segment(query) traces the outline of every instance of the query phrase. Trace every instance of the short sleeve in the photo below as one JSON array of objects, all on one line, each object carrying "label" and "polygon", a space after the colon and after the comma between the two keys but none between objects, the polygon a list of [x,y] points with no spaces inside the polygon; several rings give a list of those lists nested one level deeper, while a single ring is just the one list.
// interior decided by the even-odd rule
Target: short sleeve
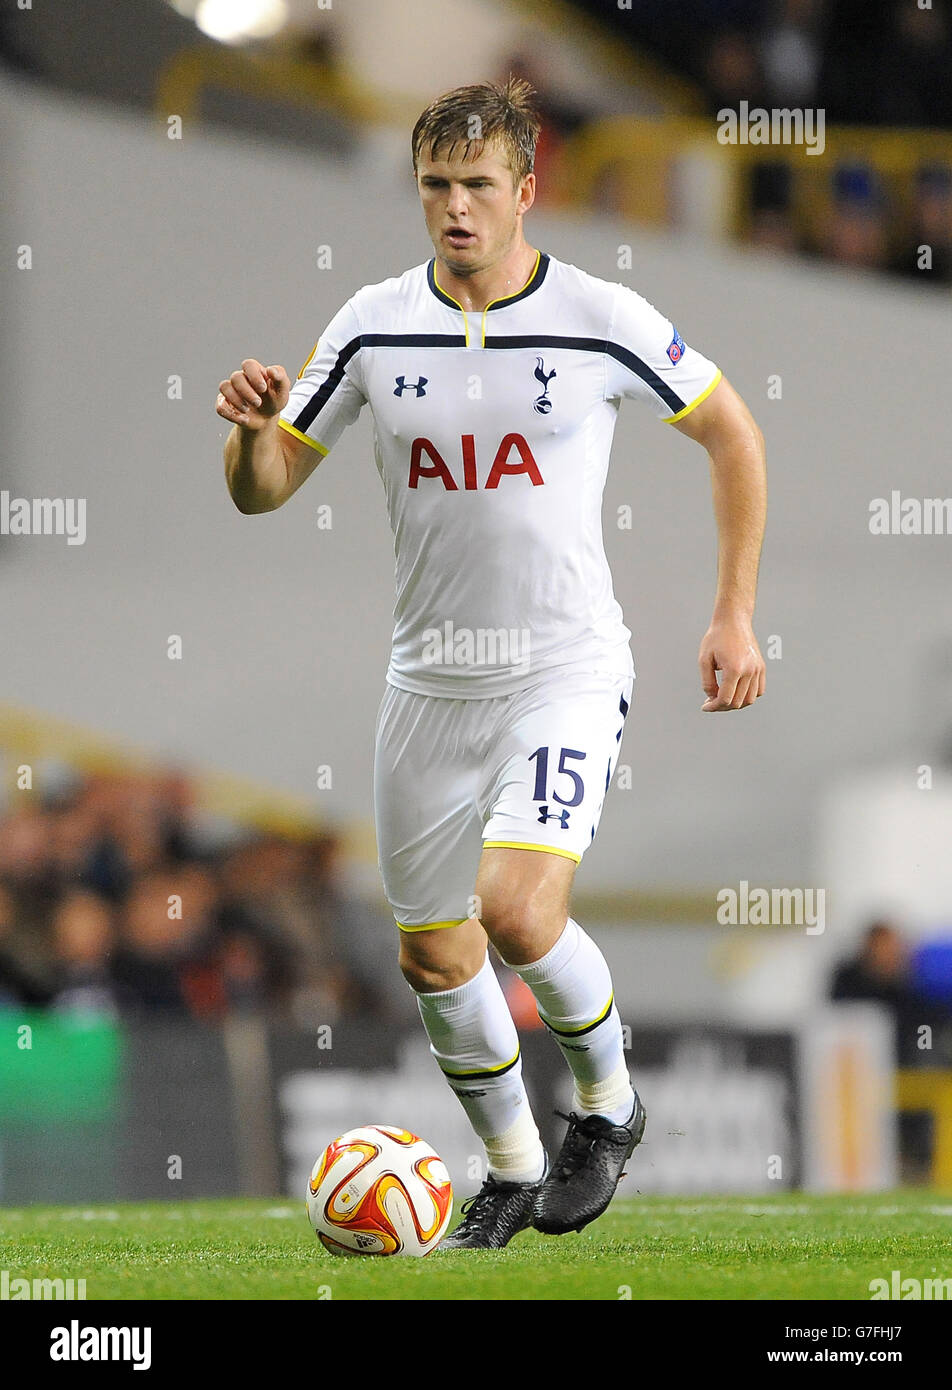
[{"label": "short sleeve", "polygon": [[323,454],[329,452],[347,426],[355,421],[366,400],[360,368],[360,326],[352,301],[348,301],[332,320],[292,384],[289,399],[279,418],[280,426]]},{"label": "short sleeve", "polygon": [[714,390],[722,375],[719,368],[699,352],[685,343],[675,326],[646,300],[628,287],[619,284],[615,288],[614,308],[607,347],[607,393],[608,398],[631,397],[645,400],[663,421],[672,422],[685,416]]}]

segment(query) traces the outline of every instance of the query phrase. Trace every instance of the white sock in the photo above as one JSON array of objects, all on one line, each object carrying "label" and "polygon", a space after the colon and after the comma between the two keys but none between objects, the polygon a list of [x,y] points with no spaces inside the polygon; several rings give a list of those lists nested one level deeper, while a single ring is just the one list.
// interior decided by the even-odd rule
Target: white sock
[{"label": "white sock", "polygon": [[546,955],[532,964],[508,966],[529,986],[538,1004],[540,1017],[558,1042],[575,1079],[574,1109],[582,1115],[599,1114],[620,1125],[630,1118],[634,1103],[634,1094],[625,1060],[620,1018],[614,1004],[610,971],[598,946],[571,917],[559,939]]},{"label": "white sock", "polygon": [[489,1172],[498,1179],[506,1181],[525,1182],[535,1182],[541,1180],[545,1171],[546,1161],[536,1124],[527,1105],[508,1131],[498,1136],[485,1139]]},{"label": "white sock", "polygon": [[500,986],[488,957],[475,977],[456,989],[431,993],[415,993],[431,1051],[470,1120],[473,1129],[486,1146],[489,1172],[500,1181],[529,1182],[541,1177],[545,1158],[522,1078],[521,1058],[517,1032]]}]

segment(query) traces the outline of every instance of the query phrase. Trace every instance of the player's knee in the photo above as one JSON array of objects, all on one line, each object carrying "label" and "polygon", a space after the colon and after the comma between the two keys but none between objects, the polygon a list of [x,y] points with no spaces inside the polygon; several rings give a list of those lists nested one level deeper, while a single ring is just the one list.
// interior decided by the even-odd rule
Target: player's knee
[{"label": "player's knee", "polygon": [[401,937],[399,963],[403,976],[412,989],[420,993],[431,993],[458,988],[477,973],[482,962],[476,964],[465,958],[440,959],[431,957],[415,943],[411,945],[405,937]]},{"label": "player's knee", "polygon": [[504,961],[515,964],[528,963],[542,955],[548,948],[554,931],[557,935],[564,926],[567,914],[561,911],[554,912],[551,905],[538,903],[530,897],[522,898],[515,896],[495,903],[484,901],[481,921],[490,939]]}]

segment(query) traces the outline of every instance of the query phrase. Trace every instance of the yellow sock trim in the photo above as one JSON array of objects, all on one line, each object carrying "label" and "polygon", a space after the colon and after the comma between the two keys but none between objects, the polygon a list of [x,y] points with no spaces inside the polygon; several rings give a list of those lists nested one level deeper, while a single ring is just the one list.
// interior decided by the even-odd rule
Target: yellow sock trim
[{"label": "yellow sock trim", "polygon": [[441,1066],[441,1070],[445,1076],[457,1079],[481,1077],[487,1077],[503,1073],[515,1066],[520,1057],[520,1050],[517,1046],[517,1052],[510,1060],[492,1067],[461,1072],[447,1070]]},{"label": "yellow sock trim", "polygon": [[551,1031],[559,1036],[570,1037],[577,1037],[593,1030],[606,1020],[611,1011],[614,999],[612,994],[602,1012],[591,1022],[576,1028],[568,1029],[556,1028],[539,1010],[539,1016],[543,1022]]}]

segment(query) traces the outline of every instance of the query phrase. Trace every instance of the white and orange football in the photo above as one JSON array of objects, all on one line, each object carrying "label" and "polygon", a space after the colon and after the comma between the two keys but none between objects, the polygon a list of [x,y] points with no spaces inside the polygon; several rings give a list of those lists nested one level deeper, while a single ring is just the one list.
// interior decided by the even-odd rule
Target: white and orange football
[{"label": "white and orange football", "polygon": [[438,1154],[419,1137],[399,1127],[373,1125],[355,1128],[333,1141],[315,1163],[309,1181],[306,1201],[308,1218],[324,1246],[337,1255],[426,1255],[436,1248],[446,1231],[452,1215],[453,1197],[450,1176]]}]

